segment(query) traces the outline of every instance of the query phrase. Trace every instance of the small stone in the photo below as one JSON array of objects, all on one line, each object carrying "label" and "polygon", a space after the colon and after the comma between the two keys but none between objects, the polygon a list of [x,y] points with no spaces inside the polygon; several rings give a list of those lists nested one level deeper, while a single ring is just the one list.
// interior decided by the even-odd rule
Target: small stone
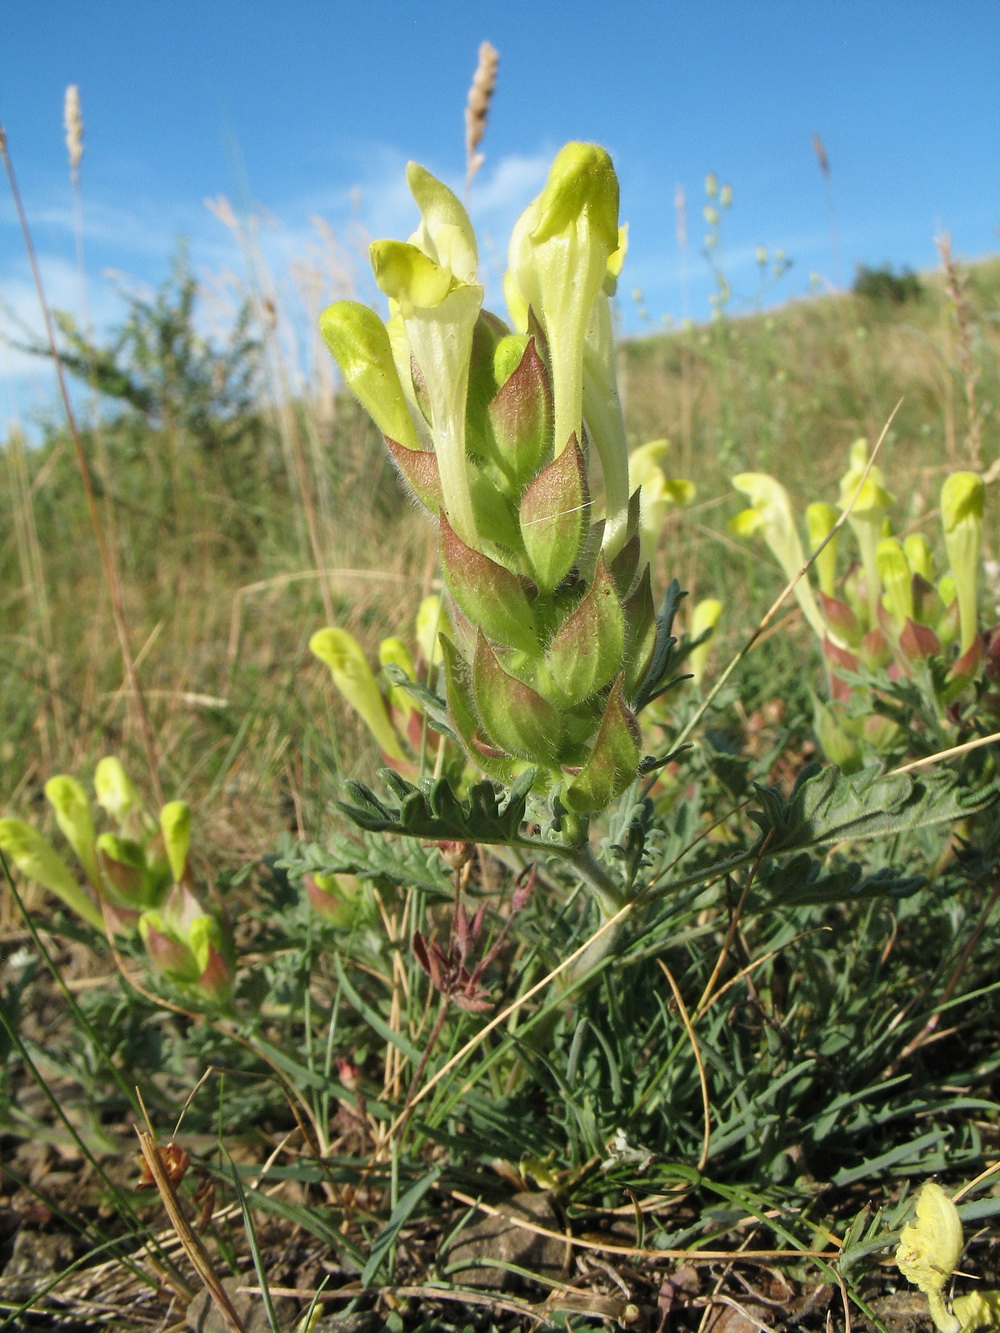
[{"label": "small stone", "polygon": [[[256,1284],[256,1274],[246,1274],[241,1276],[221,1279],[221,1284],[248,1333],[270,1333],[270,1326],[262,1295],[239,1290]],[[189,1303],[186,1315],[186,1326],[194,1333],[232,1333],[231,1328],[207,1288],[202,1288]],[[297,1311],[296,1302],[288,1297],[272,1297],[277,1322],[281,1327],[290,1329],[294,1327]]]},{"label": "small stone", "polygon": [[549,1279],[558,1279],[565,1270],[569,1255],[567,1244],[524,1228],[509,1219],[519,1217],[550,1230],[562,1230],[562,1225],[550,1195],[546,1193],[521,1192],[499,1206],[500,1216],[488,1215],[462,1232],[457,1243],[448,1254],[447,1263],[451,1278],[460,1285],[483,1289],[508,1290],[524,1284],[520,1276],[500,1268],[473,1265],[474,1261],[486,1259],[519,1267]]},{"label": "small stone", "polygon": [[21,1229],[14,1239],[11,1256],[0,1279],[0,1293],[9,1300],[22,1301],[27,1299],[56,1274],[68,1266],[76,1257],[76,1237],[65,1233],[51,1233]]},{"label": "small stone", "polygon": [[312,1326],[310,1333],[381,1333],[385,1326],[381,1317],[374,1310],[343,1315],[328,1315],[321,1318]]}]

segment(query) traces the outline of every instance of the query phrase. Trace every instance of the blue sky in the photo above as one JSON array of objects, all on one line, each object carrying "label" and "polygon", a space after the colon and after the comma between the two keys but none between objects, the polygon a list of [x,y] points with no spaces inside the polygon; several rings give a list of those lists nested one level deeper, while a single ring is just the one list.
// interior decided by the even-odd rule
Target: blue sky
[{"label": "blue sky", "polygon": [[[363,298],[371,295],[362,255],[365,235],[407,235],[416,220],[402,177],[411,156],[460,189],[464,174],[463,110],[480,40],[488,37],[500,51],[499,82],[471,201],[495,305],[509,225],[541,185],[552,154],[568,139],[591,139],[610,148],[622,182],[622,218],[630,223],[630,257],[620,286],[623,329],[643,328],[631,291],[639,287],[651,320],[706,317],[712,280],[702,255],[704,180],[710,170],[734,189],[720,249],[737,310],[752,305],[758,284],[756,247],[785,251],[793,265],[767,301],[803,296],[813,284],[850,283],[856,263],[934,266],[934,234],[948,228],[956,253],[969,259],[1000,250],[1000,4],[995,0],[637,0],[480,3],[325,0],[9,0],[0,52],[0,112],[53,304],[79,311],[72,208],[62,127],[64,87],[79,84],[86,130],[82,177],[88,302],[95,324],[108,325],[119,311],[109,270],[142,285],[162,280],[178,235],[189,236],[194,265],[206,279],[242,264],[233,236],[203,202],[223,193],[236,211],[262,215],[261,244],[278,281],[290,284],[295,263],[318,263],[316,215],[326,218]],[[0,182],[0,297],[24,319],[34,320],[28,273],[5,182]],[[27,392],[22,358],[0,348],[0,377],[17,387],[14,409],[0,398],[0,415],[28,411],[49,382]],[[810,141],[821,134],[828,158],[840,256],[835,258],[824,183]],[[679,185],[686,193],[689,241],[686,263],[678,248],[674,200]]]}]

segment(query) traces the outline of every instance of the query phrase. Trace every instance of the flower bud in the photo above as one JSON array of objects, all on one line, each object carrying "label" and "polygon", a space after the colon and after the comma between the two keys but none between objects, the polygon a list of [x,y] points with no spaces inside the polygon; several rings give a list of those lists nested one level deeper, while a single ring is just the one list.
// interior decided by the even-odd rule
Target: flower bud
[{"label": "flower bud", "polygon": [[111,898],[126,906],[135,907],[141,906],[145,879],[146,863],[142,848],[133,841],[111,833],[104,833],[99,836],[96,845],[104,884]]},{"label": "flower bud", "polygon": [[[383,668],[391,665],[402,671],[410,681],[416,681],[416,671],[409,651],[402,639],[395,636],[381,641],[379,648],[379,659]],[[388,690],[388,699],[391,709],[399,715],[404,732],[412,714],[422,712],[419,705],[402,686],[390,683]]]},{"label": "flower bud", "polygon": [[912,533],[903,538],[903,546],[910,566],[914,573],[918,575],[929,584],[933,584],[935,578],[934,559],[929,541],[923,533]]},{"label": "flower bud", "polygon": [[855,533],[861,554],[866,586],[868,627],[877,626],[880,589],[876,553],[877,544],[882,536],[886,512],[893,499],[884,488],[882,471],[873,465],[865,478],[865,471],[868,465],[868,447],[866,439],[858,439],[850,448],[850,466],[840,481],[840,501],[842,510],[851,505],[848,521]]},{"label": "flower bud", "polygon": [[320,317],[320,331],[325,343],[337,361],[347,384],[384,435],[409,450],[417,450],[419,446],[411,415],[398,377],[386,328],[376,313],[368,307],[354,301],[340,301],[326,309]]},{"label": "flower bud", "polygon": [[430,594],[422,600],[418,609],[415,628],[417,642],[423,661],[433,666],[440,664],[443,660],[438,638],[440,632],[449,633],[449,627],[447,614],[443,607],[440,595]]},{"label": "flower bud", "polygon": [[553,163],[545,188],[517,222],[510,242],[509,261],[512,283],[527,308],[533,310],[545,333],[550,357],[554,402],[554,445],[557,456],[574,436],[581,438],[584,336],[592,305],[606,278],[608,259],[618,248],[618,184],[609,155],[595,144],[571,143],[562,149]]},{"label": "flower bud", "polygon": [[883,538],[876,546],[876,566],[885,591],[884,604],[896,623],[897,631],[908,621],[913,619],[914,609],[911,571],[902,544],[895,538]]}]

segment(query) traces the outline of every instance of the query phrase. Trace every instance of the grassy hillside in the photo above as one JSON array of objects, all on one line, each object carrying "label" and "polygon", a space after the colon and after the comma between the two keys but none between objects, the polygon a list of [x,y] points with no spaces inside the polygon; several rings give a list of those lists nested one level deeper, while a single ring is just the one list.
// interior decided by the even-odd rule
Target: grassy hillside
[{"label": "grassy hillside", "polygon": [[[224,440],[199,428],[196,414],[178,424],[132,405],[85,441],[105,526],[119,559],[130,638],[155,735],[163,789],[192,801],[211,844],[238,857],[265,851],[283,827],[315,837],[328,821],[327,804],[337,777],[371,770],[372,750],[304,647],[311,632],[332,617],[370,644],[395,629],[401,591],[429,587],[434,577],[432,536],[401,494],[376,433],[351,401],[307,393],[292,407],[274,408],[265,373],[277,354],[265,328],[245,354],[257,359],[248,397]],[[1000,258],[963,269],[961,319],[941,277],[925,278],[922,295],[898,305],[844,294],[794,302],[782,309],[627,342],[619,354],[627,420],[634,442],[669,436],[673,471],[697,482],[697,502],[672,516],[664,536],[662,565],[701,595],[718,594],[728,606],[721,637],[734,640],[748,604],[778,582],[759,553],[732,541],[724,523],[737,507],[728,479],[737,470],[774,470],[804,499],[834,498],[849,443],[861,434],[874,441],[901,398],[882,456],[903,517],[917,522],[933,505],[938,475],[947,464],[969,465],[971,431],[986,469],[999,454]],[[84,772],[109,749],[124,753],[142,782],[147,759],[123,674],[108,596],[69,438],[56,426],[39,449],[9,439],[3,449],[0,509],[5,724],[0,747],[0,809],[21,814],[38,802],[41,784],[54,771]],[[190,384],[175,366],[174,417]]]}]

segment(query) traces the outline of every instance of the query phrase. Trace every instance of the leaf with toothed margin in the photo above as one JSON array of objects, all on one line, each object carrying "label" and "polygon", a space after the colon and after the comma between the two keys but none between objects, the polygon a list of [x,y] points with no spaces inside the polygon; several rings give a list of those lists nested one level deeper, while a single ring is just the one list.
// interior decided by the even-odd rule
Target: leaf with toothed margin
[{"label": "leaf with toothed margin", "polygon": [[565,801],[568,808],[578,813],[588,813],[604,809],[624,791],[636,777],[641,756],[641,739],[635,719],[624,703],[621,676],[613,687],[590,754],[581,772],[565,786]]},{"label": "leaf with toothed margin", "polygon": [[562,696],[561,702],[570,706],[583,702],[605,686],[621,671],[625,640],[625,619],[617,591],[602,554],[599,558],[591,587],[557,632],[546,655],[545,663],[554,685]]},{"label": "leaf with toothed margin", "polygon": [[442,512],[441,519],[441,554],[445,577],[449,590],[464,615],[490,639],[498,643],[533,655],[538,652],[539,642],[533,614],[523,587],[517,575],[466,544],[456,535]]},{"label": "leaf with toothed margin", "polygon": [[383,669],[386,675],[394,685],[419,704],[431,727],[439,733],[455,741],[459,738],[451,726],[446,701],[422,684],[411,679],[400,666],[388,662]]},{"label": "leaf with toothed margin", "polygon": [[960,786],[960,775],[940,768],[929,773],[883,774],[872,768],[847,776],[834,766],[811,765],[804,769],[787,801],[778,788],[754,785],[762,809],[748,813],[761,830],[761,844],[766,836],[768,854],[808,848],[836,841],[884,838],[910,833],[918,829],[966,818],[994,804],[1000,796],[1000,782],[970,787]]},{"label": "leaf with toothed margin", "polygon": [[625,541],[611,563],[611,571],[620,594],[625,597],[631,590],[638,568],[642,542],[639,527],[641,490],[637,488],[630,497],[627,520]]},{"label": "leaf with toothed margin", "polygon": [[561,732],[559,716],[555,708],[532,688],[505,671],[481,633],[478,637],[473,667],[473,688],[477,709],[487,735],[499,748],[516,757],[542,764],[553,764],[557,761]]},{"label": "leaf with toothed margin", "polygon": [[388,436],[384,436],[385,443],[399,472],[420,502],[433,513],[439,512],[442,504],[442,495],[437,456],[431,451],[405,447]]},{"label": "leaf with toothed margin", "polygon": [[550,593],[560,584],[573,567],[585,542],[589,529],[590,505],[585,461],[574,435],[569,445],[560,455],[538,473],[523,495],[519,511],[520,534],[534,575],[540,589]]},{"label": "leaf with toothed margin", "polygon": [[368,788],[353,782],[347,784],[353,803],[338,802],[339,807],[359,826],[371,832],[393,833],[414,838],[508,845],[517,843],[525,816],[526,801],[537,776],[537,769],[527,767],[507,791],[488,779],[474,784],[465,799],[456,794],[446,778],[423,778],[416,784],[409,783],[391,770],[381,770],[379,776],[390,787],[394,801],[382,801]]}]

